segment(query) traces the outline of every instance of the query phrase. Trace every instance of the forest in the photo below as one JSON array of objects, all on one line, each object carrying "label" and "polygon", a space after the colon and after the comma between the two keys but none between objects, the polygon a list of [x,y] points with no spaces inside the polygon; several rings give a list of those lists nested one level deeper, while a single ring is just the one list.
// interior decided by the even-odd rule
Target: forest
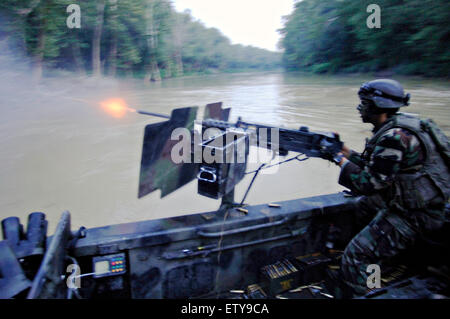
[{"label": "forest", "polygon": [[[281,54],[250,46],[234,44],[216,28],[208,28],[200,21],[193,18],[189,11],[176,12],[171,1],[166,0],[0,0],[0,41],[5,41],[21,54],[30,58],[34,74],[38,79],[47,71],[60,69],[95,76],[129,76],[155,81],[178,76],[201,73],[230,72],[254,70],[269,70],[281,67]],[[75,4],[79,9],[79,28],[74,22],[73,10],[69,6]]]},{"label": "forest", "polygon": [[[0,42],[6,42],[19,54],[29,58],[35,75],[39,78],[49,70],[62,70],[96,76],[122,76],[142,78],[151,81],[193,74],[284,69],[288,71],[302,71],[318,73],[366,73],[381,72],[439,77],[448,77],[450,73],[450,0],[376,0],[380,10],[380,28],[368,28],[367,21],[370,13],[367,8],[374,0],[311,0],[293,1],[293,12],[283,18],[283,26],[279,31],[281,38],[279,43],[280,53],[233,43],[216,28],[208,28],[188,12],[176,12],[171,0],[1,0],[0,5]],[[67,7],[75,4],[80,8],[80,27],[67,27],[72,14]]]},{"label": "forest", "polygon": [[[353,72],[372,72],[387,71],[391,73],[421,75],[436,77],[449,77],[450,71],[450,0],[347,0],[305,0],[296,2],[294,11],[284,19],[284,27],[280,30],[282,37],[280,44],[284,51],[283,62],[285,69],[293,71],[311,71],[316,73]],[[371,13],[366,10],[370,4],[377,4],[380,9],[380,28],[369,28],[366,22]]]}]

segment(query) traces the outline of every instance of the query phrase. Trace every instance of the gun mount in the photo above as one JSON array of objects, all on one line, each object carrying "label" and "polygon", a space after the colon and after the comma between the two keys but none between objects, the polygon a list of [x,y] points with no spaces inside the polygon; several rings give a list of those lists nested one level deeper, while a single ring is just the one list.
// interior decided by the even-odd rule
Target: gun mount
[{"label": "gun mount", "polygon": [[[198,182],[198,194],[217,199],[222,198],[222,206],[227,205],[233,202],[234,187],[244,178],[248,161],[249,147],[253,145],[271,150],[282,156],[286,156],[290,151],[304,154],[309,157],[328,158],[342,149],[342,143],[334,133],[311,132],[307,127],[303,126],[297,130],[247,122],[239,118],[236,123],[227,122],[231,108],[223,109],[221,102],[206,105],[204,119],[199,122],[199,130],[195,128],[195,119],[198,107],[193,107],[174,110],[168,121],[147,125],[145,129],[142,154],[139,190],[139,198],[157,189],[161,189],[161,197],[165,196],[196,178]],[[183,128],[187,130],[182,141],[174,139],[174,131]],[[174,160],[174,154],[178,155],[180,141],[187,147],[183,151],[182,161]]]}]

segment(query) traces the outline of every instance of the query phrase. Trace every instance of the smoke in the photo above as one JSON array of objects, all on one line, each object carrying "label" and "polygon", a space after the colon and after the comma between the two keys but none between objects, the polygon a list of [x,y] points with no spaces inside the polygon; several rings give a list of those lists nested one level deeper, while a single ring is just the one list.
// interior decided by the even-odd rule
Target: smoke
[{"label": "smoke", "polygon": [[[49,233],[53,232],[62,211],[69,210],[75,220],[74,227],[93,224],[92,212],[106,211],[97,225],[106,223],[107,215],[106,210],[114,212],[123,192],[116,181],[125,169],[116,163],[124,151],[135,156],[129,160],[131,173],[126,171],[132,178],[127,185],[127,196],[136,201],[137,173],[137,166],[140,149],[142,125],[134,127],[134,121],[139,121],[136,116],[123,119],[114,118],[104,112],[98,103],[106,98],[121,95],[127,101],[127,94],[122,92],[120,82],[109,78],[98,79],[65,71],[46,68],[42,78],[37,79],[33,75],[33,59],[25,54],[19,40],[13,38],[3,32],[0,36],[0,207],[0,220],[10,216],[18,216],[25,224],[28,214],[34,211],[44,212],[50,222]],[[0,28],[4,21],[0,18]]]}]

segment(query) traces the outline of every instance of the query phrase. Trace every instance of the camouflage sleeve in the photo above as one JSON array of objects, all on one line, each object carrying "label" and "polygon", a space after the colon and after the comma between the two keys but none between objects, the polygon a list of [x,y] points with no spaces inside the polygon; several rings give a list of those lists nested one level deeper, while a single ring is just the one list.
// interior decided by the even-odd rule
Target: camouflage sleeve
[{"label": "camouflage sleeve", "polygon": [[361,156],[361,154],[355,151],[351,150],[350,152],[350,156],[349,156],[348,160],[354,163],[360,167],[363,167],[365,164]]},{"label": "camouflage sleeve", "polygon": [[381,136],[376,144],[370,159],[369,163],[365,163],[361,167],[352,160],[342,168],[339,179],[339,183],[358,194],[368,195],[373,194],[391,185],[394,176],[402,169],[414,166],[420,164],[423,160],[423,151],[418,138],[414,134],[404,129],[394,128],[387,131]]}]

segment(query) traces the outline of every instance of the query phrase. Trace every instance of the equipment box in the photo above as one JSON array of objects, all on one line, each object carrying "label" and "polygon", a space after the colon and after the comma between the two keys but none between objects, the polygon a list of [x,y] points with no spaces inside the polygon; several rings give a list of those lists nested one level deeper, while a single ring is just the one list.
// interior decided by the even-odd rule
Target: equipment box
[{"label": "equipment box", "polygon": [[[249,134],[244,131],[228,131],[203,142],[202,147],[203,161],[199,168],[199,172],[197,176],[198,182],[198,194],[216,199],[220,198],[232,191],[238,182],[244,177],[247,164],[247,159],[249,152]],[[205,154],[210,154],[209,158],[205,158]]]},{"label": "equipment box", "polygon": [[262,267],[261,270],[263,281],[266,291],[272,296],[288,290],[293,289],[299,285],[302,276],[302,272],[288,259],[284,259],[284,260]]},{"label": "equipment box", "polygon": [[326,269],[328,265],[332,260],[328,257],[320,253],[316,253],[308,255],[296,257],[294,263],[295,267],[301,270],[301,278],[300,280],[301,284],[308,284],[316,282],[320,282],[324,278],[326,273]]}]

